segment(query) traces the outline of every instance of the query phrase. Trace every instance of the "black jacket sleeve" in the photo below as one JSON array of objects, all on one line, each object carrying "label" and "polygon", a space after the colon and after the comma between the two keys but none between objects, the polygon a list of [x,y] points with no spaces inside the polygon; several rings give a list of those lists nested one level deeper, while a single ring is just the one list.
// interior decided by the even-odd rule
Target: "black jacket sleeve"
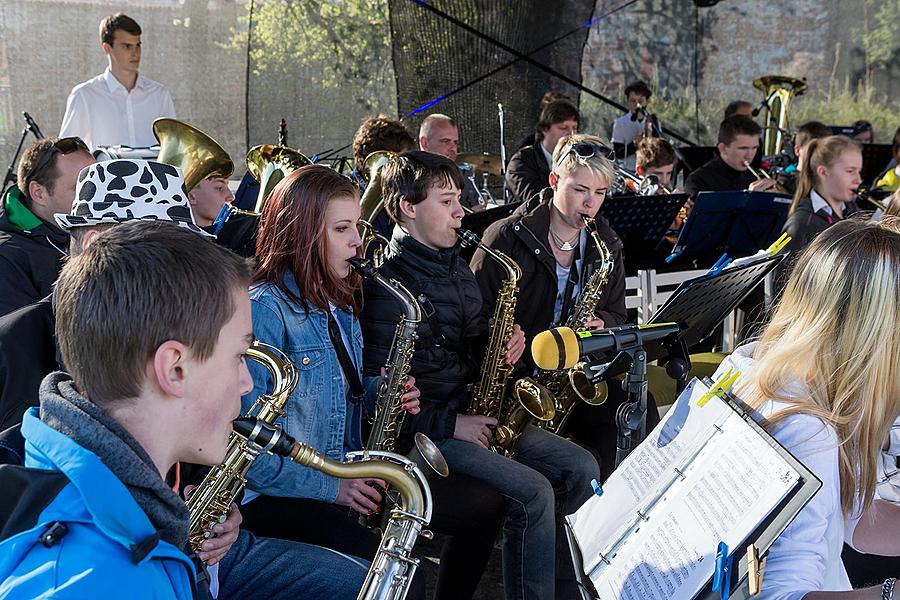
[{"label": "black jacket sleeve", "polygon": [[549,185],[548,176],[549,168],[545,165],[543,169],[537,162],[538,158],[545,160],[542,154],[538,157],[534,147],[526,147],[515,154],[508,164],[506,177],[507,183],[514,196],[520,200],[527,201],[540,192]]}]

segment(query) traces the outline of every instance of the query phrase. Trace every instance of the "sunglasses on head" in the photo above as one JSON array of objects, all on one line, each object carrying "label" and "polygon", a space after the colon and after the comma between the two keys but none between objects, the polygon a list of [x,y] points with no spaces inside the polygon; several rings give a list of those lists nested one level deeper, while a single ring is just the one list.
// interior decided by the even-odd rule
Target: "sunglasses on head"
[{"label": "sunglasses on head", "polygon": [[48,166],[54,157],[58,154],[63,155],[67,155],[77,151],[82,151],[90,154],[90,151],[84,142],[79,137],[66,137],[58,140],[48,148],[32,170],[28,178],[29,181],[33,180],[35,176]]},{"label": "sunglasses on head", "polygon": [[569,149],[559,157],[555,165],[554,170],[560,166],[561,164],[569,155],[574,154],[578,159],[585,160],[589,159],[595,156],[601,156],[610,160],[614,160],[615,156],[614,151],[604,145],[586,142],[580,142],[571,145]]}]

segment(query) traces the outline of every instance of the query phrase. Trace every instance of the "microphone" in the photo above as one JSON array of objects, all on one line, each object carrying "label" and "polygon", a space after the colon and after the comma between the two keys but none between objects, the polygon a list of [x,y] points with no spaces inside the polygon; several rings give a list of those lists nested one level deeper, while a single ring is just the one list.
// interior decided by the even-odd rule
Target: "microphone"
[{"label": "microphone", "polygon": [[44,138],[44,137],[37,124],[28,112],[23,111],[23,116],[26,122],[28,129],[34,134],[36,138],[40,139]]},{"label": "microphone", "polygon": [[764,100],[761,101],[759,105],[753,109],[751,113],[754,118],[758,116],[760,112],[768,107],[768,101],[771,96],[767,96]]},{"label": "microphone", "polygon": [[559,327],[542,332],[535,336],[531,345],[532,358],[538,367],[545,370],[569,369],[575,366],[581,356],[643,345],[647,342],[679,334],[680,328],[676,323],[662,323],[638,326],[628,325],[605,329],[582,331],[576,331],[568,327]]},{"label": "microphone", "polygon": [[646,115],[646,110],[642,105],[638,104],[636,108],[632,113],[630,119],[633,123],[639,120],[639,114],[642,120]]}]

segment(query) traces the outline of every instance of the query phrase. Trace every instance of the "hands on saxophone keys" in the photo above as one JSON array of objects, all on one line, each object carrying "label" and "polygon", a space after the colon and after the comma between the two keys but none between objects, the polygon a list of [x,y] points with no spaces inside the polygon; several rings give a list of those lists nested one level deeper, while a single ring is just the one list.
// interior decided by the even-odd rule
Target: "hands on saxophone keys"
[{"label": "hands on saxophone keys", "polygon": [[458,414],[457,417],[453,438],[458,440],[470,442],[480,446],[486,449],[490,449],[490,446],[493,441],[493,429],[497,424],[497,419],[481,415],[466,415]]},{"label": "hands on saxophone keys", "polygon": [[[236,503],[232,503],[227,516],[223,516],[217,524],[213,526],[207,538],[202,542],[198,556],[206,565],[211,566],[219,562],[228,552],[237,539],[242,521],[242,516]],[[187,484],[183,490],[186,499],[196,486]]]},{"label": "hands on saxophone keys", "polygon": [[525,338],[524,333],[519,325],[515,324],[513,328],[512,336],[506,346],[507,351],[505,357],[506,364],[512,365],[516,363],[525,351]]}]

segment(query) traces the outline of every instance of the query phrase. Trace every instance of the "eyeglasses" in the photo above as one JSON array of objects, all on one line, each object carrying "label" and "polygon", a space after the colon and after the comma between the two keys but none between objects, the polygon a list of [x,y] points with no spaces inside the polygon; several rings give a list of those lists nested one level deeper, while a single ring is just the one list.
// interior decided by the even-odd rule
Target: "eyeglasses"
[{"label": "eyeglasses", "polygon": [[67,155],[77,151],[82,151],[90,154],[90,151],[84,142],[78,137],[69,137],[59,139],[48,148],[37,162],[25,179],[29,182],[37,179],[39,174],[46,168],[57,154]]},{"label": "eyeglasses", "polygon": [[570,145],[572,146],[558,158],[554,167],[555,171],[569,155],[574,154],[578,159],[587,160],[596,156],[601,156],[610,160],[614,160],[615,154],[613,150],[604,145],[587,142],[581,142]]}]

